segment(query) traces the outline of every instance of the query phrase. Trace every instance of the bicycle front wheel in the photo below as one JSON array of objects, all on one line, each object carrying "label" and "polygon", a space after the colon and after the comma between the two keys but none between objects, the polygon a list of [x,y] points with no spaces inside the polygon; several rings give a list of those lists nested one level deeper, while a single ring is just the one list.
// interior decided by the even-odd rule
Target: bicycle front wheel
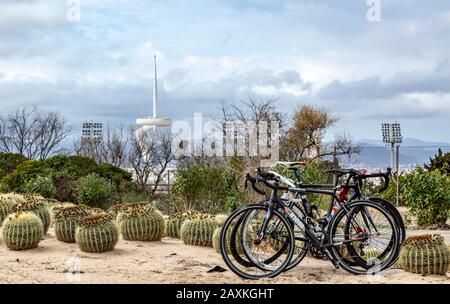
[{"label": "bicycle front wheel", "polygon": [[[342,268],[354,274],[375,274],[387,268],[395,257],[399,249],[399,230],[394,219],[383,207],[376,203],[369,201],[357,201],[351,203],[340,209],[331,222],[329,228],[328,237],[332,246],[330,252],[333,258],[338,261]],[[356,263],[348,263],[348,258],[353,259]],[[342,249],[346,249],[344,253]]]},{"label": "bicycle front wheel", "polygon": [[[221,235],[221,254],[227,266],[235,273],[239,276],[246,279],[258,279],[278,276],[288,265],[294,252],[295,236],[292,228],[288,220],[277,210],[270,211],[268,206],[260,205],[252,205],[241,208],[228,217],[222,228]],[[283,245],[285,248],[282,253],[277,246],[272,242],[275,237],[287,240]],[[242,263],[242,252],[245,256],[245,260],[252,262],[250,263]],[[239,229],[235,229],[236,225],[240,225]]]}]

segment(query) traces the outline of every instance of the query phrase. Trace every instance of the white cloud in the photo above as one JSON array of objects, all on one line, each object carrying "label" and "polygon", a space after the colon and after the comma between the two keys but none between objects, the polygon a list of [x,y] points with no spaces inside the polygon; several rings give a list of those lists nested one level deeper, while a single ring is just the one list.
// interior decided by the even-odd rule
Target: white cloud
[{"label": "white cloud", "polygon": [[67,23],[65,1],[60,2],[39,0],[41,1],[8,1],[0,3],[0,35],[19,35],[28,34],[32,31],[42,29],[47,29],[62,26]]}]

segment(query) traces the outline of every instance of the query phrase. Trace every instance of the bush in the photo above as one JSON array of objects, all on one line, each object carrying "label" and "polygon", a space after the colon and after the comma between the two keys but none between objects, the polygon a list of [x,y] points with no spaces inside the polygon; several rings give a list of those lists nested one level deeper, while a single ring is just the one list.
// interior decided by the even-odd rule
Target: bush
[{"label": "bush", "polygon": [[434,158],[430,158],[430,163],[429,165],[425,165],[425,168],[430,171],[437,170],[438,170],[443,174],[449,175],[450,173],[450,152],[444,154],[440,148],[439,147],[438,154],[436,154]]},{"label": "bush", "polygon": [[31,193],[35,193],[39,194],[45,198],[52,198],[55,196],[56,192],[56,188],[53,183],[52,179],[47,177],[46,177],[39,176],[33,179],[32,179],[25,184],[24,189],[26,192]]},{"label": "bush", "polygon": [[113,190],[110,182],[104,178],[98,176],[94,174],[90,174],[85,177],[82,177],[78,182],[78,186],[76,191],[76,195],[79,203],[85,204],[92,207],[96,207],[105,209],[111,204],[111,200],[113,195]]},{"label": "bush", "polygon": [[130,182],[132,179],[132,173],[131,173],[120,168],[112,165],[110,164],[101,164],[96,167],[95,172],[96,173],[101,177],[105,178],[109,180],[115,185],[116,189],[123,190],[124,190],[125,186],[125,182]]},{"label": "bush", "polygon": [[54,172],[52,175],[52,179],[54,180],[54,184],[56,189],[56,193],[54,198],[61,202],[76,202],[76,181],[68,172],[64,171],[62,172]]},{"label": "bush", "polygon": [[44,162],[36,160],[28,160],[23,162],[17,166],[15,171],[3,178],[2,183],[11,191],[15,191],[24,192],[24,185],[30,180],[35,178],[39,176],[46,176],[50,174],[49,170],[45,166]]},{"label": "bush", "polygon": [[69,172],[71,176],[77,179],[79,178],[95,172],[97,166],[96,162],[92,159],[80,156],[74,156],[58,155],[47,159],[43,161],[45,168],[52,172]]},{"label": "bush", "polygon": [[50,177],[61,172],[69,172],[71,177],[75,180],[83,176],[94,173],[98,165],[91,159],[78,156],[69,156],[59,155],[43,160],[27,160],[19,164],[14,171],[3,179],[3,183],[8,187],[10,191],[24,191],[24,185],[30,180],[40,176],[46,176]]},{"label": "bush", "polygon": [[411,213],[417,217],[417,224],[420,226],[426,226],[436,224],[440,225],[445,224],[450,214],[450,177],[443,175],[437,170],[428,172],[421,168],[417,168],[410,173],[406,177],[404,199],[406,203],[410,208]]},{"label": "bush", "polygon": [[[109,180],[114,187],[115,195],[117,200],[121,200],[121,194],[133,188],[132,174],[115,166],[108,164],[103,164],[97,165],[94,160],[85,157],[59,155],[43,160],[25,160],[15,167],[15,170],[3,178],[1,183],[2,189],[6,192],[12,191],[21,192],[29,191],[25,186],[29,181],[39,177],[47,177],[52,179],[56,188],[55,198],[61,201],[65,201],[76,202],[76,197],[75,193],[76,187],[76,181],[80,178],[94,173],[99,176]],[[0,178],[2,170],[1,165],[2,155],[0,153]],[[17,158],[16,163],[19,163],[19,157],[14,156]],[[10,171],[13,166],[7,170]]]},{"label": "bush", "polygon": [[0,178],[2,178],[11,173],[16,169],[16,167],[28,159],[21,154],[11,153],[6,153],[0,152]]},{"label": "bush", "polygon": [[174,194],[183,201],[185,210],[195,209],[202,211],[212,212],[210,209],[219,210],[224,208],[225,200],[227,194],[225,174],[224,176],[225,167],[219,166],[211,166],[204,164],[197,164],[184,168],[179,168],[177,171],[177,176],[172,188]]},{"label": "bush", "polygon": [[228,212],[232,212],[244,204],[245,200],[245,192],[242,187],[244,182],[244,178],[243,173],[245,169],[245,163],[243,157],[236,157],[231,158],[227,166],[223,172],[225,181],[226,193],[224,204],[224,210]]},{"label": "bush", "polygon": [[[395,204],[396,202],[396,195],[397,191],[396,188],[397,186],[395,180],[391,180],[387,189],[384,191],[380,193],[376,192],[378,187],[373,186],[372,188],[371,194],[375,196],[378,196]],[[404,206],[408,203],[405,200],[405,193],[408,176],[408,174],[401,174],[399,177],[399,206]]]}]

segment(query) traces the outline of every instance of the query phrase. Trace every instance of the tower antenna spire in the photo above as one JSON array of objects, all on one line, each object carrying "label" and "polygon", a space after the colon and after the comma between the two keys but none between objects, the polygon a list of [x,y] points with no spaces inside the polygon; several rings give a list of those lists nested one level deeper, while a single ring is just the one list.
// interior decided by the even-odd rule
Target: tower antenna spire
[{"label": "tower antenna spire", "polygon": [[154,55],[154,70],[153,89],[153,118],[157,118],[157,57],[158,56]]}]

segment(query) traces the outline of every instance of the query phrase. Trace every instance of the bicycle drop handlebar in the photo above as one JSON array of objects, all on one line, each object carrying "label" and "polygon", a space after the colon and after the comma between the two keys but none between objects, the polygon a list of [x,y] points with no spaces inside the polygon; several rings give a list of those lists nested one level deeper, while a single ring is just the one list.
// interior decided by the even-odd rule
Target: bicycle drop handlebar
[{"label": "bicycle drop handlebar", "polygon": [[392,169],[388,167],[386,171],[387,172],[383,172],[372,174],[363,174],[359,176],[362,179],[375,178],[379,177],[383,178],[384,182],[383,186],[377,190],[379,191],[377,192],[382,192],[386,190],[388,188],[390,180],[390,177]]},{"label": "bicycle drop handlebar", "polygon": [[[263,190],[259,189],[256,185],[257,182],[261,182],[266,186],[271,189],[278,191],[279,190],[289,190],[289,187],[283,186],[279,186],[280,178],[274,174],[270,172],[266,172],[258,168],[256,171],[256,177],[254,177],[247,173],[245,183],[245,188],[247,188],[248,184],[248,182],[250,182],[253,190],[258,193],[263,195],[267,195],[266,194]],[[274,183],[269,182],[269,181],[273,181]]]}]

